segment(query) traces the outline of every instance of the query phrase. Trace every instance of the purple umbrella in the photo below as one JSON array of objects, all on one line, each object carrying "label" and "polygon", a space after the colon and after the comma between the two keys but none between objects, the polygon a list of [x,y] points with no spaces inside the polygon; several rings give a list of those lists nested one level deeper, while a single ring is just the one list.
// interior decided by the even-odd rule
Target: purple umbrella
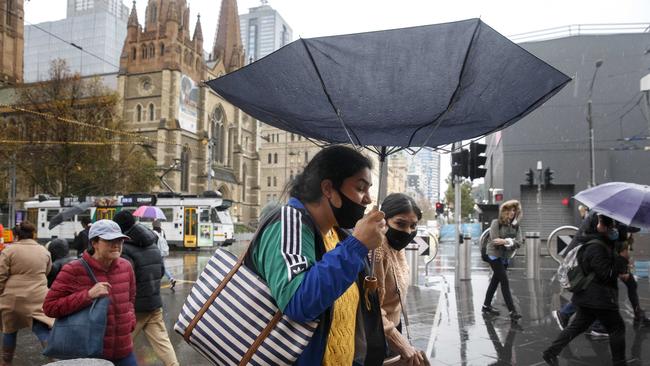
[{"label": "purple umbrella", "polygon": [[153,206],[141,206],[133,212],[133,216],[138,217],[151,219],[156,220],[166,220],[166,217],[160,208]]},{"label": "purple umbrella", "polygon": [[626,225],[639,228],[650,228],[650,188],[649,186],[623,182],[611,182],[587,189],[578,193],[574,198],[583,203],[592,210],[610,217]]}]

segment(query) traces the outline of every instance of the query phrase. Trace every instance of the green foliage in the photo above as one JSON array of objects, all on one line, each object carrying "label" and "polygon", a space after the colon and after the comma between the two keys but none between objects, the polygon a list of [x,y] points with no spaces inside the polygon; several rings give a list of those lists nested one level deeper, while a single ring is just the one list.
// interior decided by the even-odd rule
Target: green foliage
[{"label": "green foliage", "polygon": [[83,79],[77,74],[71,73],[64,60],[54,60],[51,65],[49,80],[39,83],[16,88],[18,106],[38,113],[18,112],[0,122],[8,140],[24,142],[0,150],[0,154],[5,161],[15,151],[21,180],[25,187],[33,187],[33,192],[64,196],[77,195],[98,195],[150,191],[157,182],[155,162],[146,156],[137,142],[121,140],[114,134],[104,129],[119,130],[124,128],[118,112],[119,97],[98,79]]},{"label": "green foliage", "polygon": [[[461,184],[461,220],[463,221],[467,219],[474,211],[474,207],[475,203],[474,199],[471,194],[472,190],[472,186],[471,182],[467,180],[463,180]],[[447,190],[445,194],[445,200],[448,207],[453,207],[455,203],[455,192],[454,187],[452,183],[452,176],[450,175],[446,180],[447,186]]]}]

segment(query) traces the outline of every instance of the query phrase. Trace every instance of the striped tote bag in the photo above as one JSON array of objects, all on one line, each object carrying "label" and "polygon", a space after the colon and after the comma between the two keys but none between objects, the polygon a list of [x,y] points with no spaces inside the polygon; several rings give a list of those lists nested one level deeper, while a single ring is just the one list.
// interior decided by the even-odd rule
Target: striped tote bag
[{"label": "striped tote bag", "polygon": [[246,253],[238,259],[231,253],[222,249],[217,249],[198,278],[183,306],[174,328],[195,349],[215,365],[292,365],[307,346],[317,326],[318,322],[302,323],[294,322],[281,313],[276,306],[266,283],[255,273],[242,264]]}]

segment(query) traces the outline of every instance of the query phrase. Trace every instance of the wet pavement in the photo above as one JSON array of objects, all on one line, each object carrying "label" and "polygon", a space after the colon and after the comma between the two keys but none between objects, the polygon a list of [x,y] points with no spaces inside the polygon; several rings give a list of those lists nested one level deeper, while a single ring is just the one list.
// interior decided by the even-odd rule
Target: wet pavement
[{"label": "wet pavement", "polygon": [[[543,258],[539,279],[524,279],[525,259],[517,257],[509,273],[514,301],[524,318],[513,324],[509,319],[499,290],[492,304],[503,313],[500,317],[484,319],[480,310],[489,280],[489,270],[485,263],[481,262],[477,247],[473,248],[472,280],[456,282],[454,275],[455,261],[453,243],[442,243],[438,256],[426,269],[421,256],[419,270],[419,286],[410,288],[406,300],[413,344],[426,352],[433,365],[543,365],[540,354],[560,331],[549,313],[567,301],[556,281],[550,282],[557,266],[549,257]],[[181,365],[208,365],[207,361],[182,340],[181,336],[172,330],[177,315],[195,279],[210,258],[211,251],[174,251],[165,263],[179,280],[174,292],[165,281],[162,291],[166,324]],[[560,357],[561,365],[610,365],[609,345],[607,341],[597,340],[581,335],[568,346]],[[632,322],[633,317],[624,286],[620,286],[621,313],[626,323],[627,356],[638,358],[637,365],[650,365],[650,347],[642,347],[647,341],[650,331],[633,329]],[[40,346],[33,335],[25,329],[20,331],[14,366],[42,365],[48,361],[40,355]],[[136,339],[135,351],[140,365],[162,365],[148,346],[143,334]],[[650,283],[647,278],[639,280],[639,292],[642,306],[650,309]],[[227,249],[237,253],[241,252],[243,245],[235,244]]]}]

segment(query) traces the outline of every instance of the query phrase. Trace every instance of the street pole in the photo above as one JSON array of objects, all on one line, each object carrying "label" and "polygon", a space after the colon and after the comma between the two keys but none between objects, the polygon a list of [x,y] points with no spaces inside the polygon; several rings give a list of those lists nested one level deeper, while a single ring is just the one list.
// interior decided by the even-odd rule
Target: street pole
[{"label": "street pole", "polygon": [[15,226],[16,200],[16,153],[14,152],[12,156],[10,171],[10,176],[9,199],[9,216],[8,220],[9,228],[13,228]]},{"label": "street pole", "polygon": [[387,195],[387,179],[388,173],[387,164],[386,147],[382,146],[380,150],[381,154],[379,156],[380,163],[379,172],[379,176],[378,197],[377,204],[380,205],[383,201]]},{"label": "street pole", "polygon": [[543,166],[542,161],[538,161],[537,164],[538,179],[537,190],[537,197],[536,197],[538,216],[538,228],[541,236],[542,228],[542,192]]},{"label": "street pole", "polygon": [[[462,178],[456,175],[451,178],[455,184],[454,189],[455,194],[454,207],[454,219],[455,225],[454,252],[457,263],[455,270],[455,281],[456,285],[460,285],[461,269],[462,265],[459,263],[467,258],[461,258],[460,246],[462,242],[461,215],[461,187],[460,187]],[[462,148],[462,143],[454,143],[452,151],[455,151]]]},{"label": "street pole", "polygon": [[603,63],[603,60],[600,59],[595,62],[595,68],[589,88],[588,92],[587,111],[587,119],[589,131],[589,140],[590,162],[590,180],[588,186],[593,188],[596,184],[595,171],[595,147],[594,134],[592,112],[592,96],[593,88],[597,74],[598,70]]}]

